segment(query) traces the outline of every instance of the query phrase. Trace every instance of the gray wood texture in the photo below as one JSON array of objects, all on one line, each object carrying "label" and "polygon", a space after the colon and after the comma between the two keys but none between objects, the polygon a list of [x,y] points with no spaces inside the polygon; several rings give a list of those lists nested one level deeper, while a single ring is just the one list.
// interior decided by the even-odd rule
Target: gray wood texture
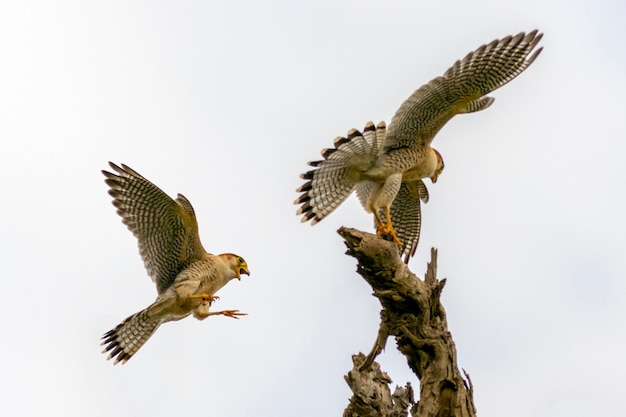
[{"label": "gray wood texture", "polygon": [[[437,251],[433,248],[425,276],[423,280],[414,275],[401,260],[398,246],[368,233],[341,227],[338,232],[344,239],[348,249],[347,254],[357,259],[357,271],[373,289],[382,306],[381,322],[372,351],[367,356],[360,354],[353,357],[354,368],[345,377],[354,394],[344,413],[345,417],[403,416],[422,417],[475,417],[476,411],[473,400],[473,387],[467,373],[462,376],[457,365],[456,347],[448,329],[446,313],[439,299],[446,281],[437,279]],[[390,389],[391,378],[381,370],[375,359],[385,346],[388,336],[394,336],[398,350],[407,358],[408,365],[420,381],[419,399],[414,404],[412,386],[398,387],[392,396]]]}]

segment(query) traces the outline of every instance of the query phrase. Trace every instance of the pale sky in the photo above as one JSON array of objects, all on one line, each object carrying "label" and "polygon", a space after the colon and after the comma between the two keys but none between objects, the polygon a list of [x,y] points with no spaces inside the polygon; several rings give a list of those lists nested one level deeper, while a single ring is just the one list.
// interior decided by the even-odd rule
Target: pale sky
[{"label": "pale sky", "polygon": [[[0,3],[0,188],[4,195],[0,211],[3,280],[0,414],[16,416],[138,416],[205,415],[217,417],[304,417],[341,416],[351,394],[342,377],[351,369],[351,354],[371,349],[378,327],[380,306],[335,231],[342,225],[372,231],[372,220],[354,196],[316,227],[300,224],[293,201],[307,163],[351,128],[389,119],[405,98],[469,52],[494,39],[537,28],[544,33],[542,54],[526,72],[493,94],[497,101],[486,111],[453,118],[433,142],[447,163],[423,210],[423,235],[410,269],[422,276],[432,246],[439,248],[439,277],[448,279],[442,298],[458,353],[458,365],[471,374],[479,416],[623,416],[626,339],[626,191],[624,98],[626,94],[626,7],[622,1],[415,1],[326,1],[141,1],[7,1]],[[125,366],[113,366],[100,352],[100,335],[154,300],[156,289],[146,274],[133,237],[116,214],[100,172],[110,161],[128,164],[172,196],[182,192],[195,206],[204,247],[212,253],[234,252],[246,258],[252,274],[221,289],[215,309],[238,309],[250,315],[239,320],[216,316],[200,322],[192,318],[165,324]],[[391,338],[379,361],[396,384],[418,383]]]}]

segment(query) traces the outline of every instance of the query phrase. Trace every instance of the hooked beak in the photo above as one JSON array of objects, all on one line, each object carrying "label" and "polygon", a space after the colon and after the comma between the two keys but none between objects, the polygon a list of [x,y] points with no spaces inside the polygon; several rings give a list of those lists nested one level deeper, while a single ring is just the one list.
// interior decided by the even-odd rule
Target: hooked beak
[{"label": "hooked beak", "polygon": [[433,184],[436,183],[439,175],[438,171],[437,173],[436,173],[431,177],[430,178]]},{"label": "hooked beak", "polygon": [[245,267],[242,266],[236,270],[236,278],[239,280],[241,280],[241,274],[250,275],[249,270]]}]

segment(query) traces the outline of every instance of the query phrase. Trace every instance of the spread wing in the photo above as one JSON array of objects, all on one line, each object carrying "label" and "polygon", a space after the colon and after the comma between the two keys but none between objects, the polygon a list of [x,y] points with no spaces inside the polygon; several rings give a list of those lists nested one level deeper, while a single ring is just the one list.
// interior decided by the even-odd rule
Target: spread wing
[{"label": "spread wing", "polygon": [[389,126],[385,143],[385,149],[404,147],[420,147],[430,144],[438,131],[456,114],[480,111],[491,105],[494,99],[485,95],[509,82],[531,65],[543,48],[538,49],[528,57],[543,36],[535,30],[527,34],[521,33],[515,36],[509,36],[482,46],[454,64],[443,75],[432,80],[415,91],[398,109]]},{"label": "spread wing", "polygon": [[110,166],[117,174],[102,170],[115,206],[123,222],[138,240],[139,251],[149,275],[156,284],[159,295],[171,285],[178,273],[192,261],[202,259],[205,253],[199,238],[197,220],[190,202],[180,193],[175,201],[152,183],[123,163],[120,167],[110,162]]},{"label": "spread wing", "polygon": [[390,208],[391,219],[398,238],[402,243],[402,254],[404,258],[404,262],[408,263],[409,259],[414,256],[419,242],[421,227],[421,207],[420,200],[425,203],[428,203],[429,195],[426,186],[422,180],[417,180],[402,183],[399,191]]}]

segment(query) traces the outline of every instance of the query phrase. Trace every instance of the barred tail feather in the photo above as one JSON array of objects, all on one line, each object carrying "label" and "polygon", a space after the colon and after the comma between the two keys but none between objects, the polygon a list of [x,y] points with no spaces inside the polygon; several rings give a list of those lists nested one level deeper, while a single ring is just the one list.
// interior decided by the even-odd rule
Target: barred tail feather
[{"label": "barred tail feather", "polygon": [[107,360],[115,358],[114,364],[121,362],[124,364],[139,350],[156,330],[163,321],[149,316],[149,308],[148,308],[130,316],[113,329],[103,335],[101,345],[105,346],[103,353],[110,352]]},{"label": "barred tail feather", "polygon": [[366,171],[375,163],[384,140],[386,127],[384,123],[380,123],[376,128],[372,122],[368,122],[362,133],[355,129],[350,130],[347,137],[339,137],[334,140],[334,148],[324,149],[321,153],[323,160],[309,162],[308,165],[315,168],[301,175],[301,179],[308,180],[296,191],[303,194],[293,202],[297,205],[301,205],[297,212],[298,215],[302,215],[302,222],[311,221],[312,225],[320,221],[337,208],[352,192],[357,184],[361,181],[360,174]]},{"label": "barred tail feather", "polygon": [[[363,181],[356,186],[356,193],[359,200],[363,208],[367,211],[367,204],[370,194],[374,187],[374,183],[370,181]],[[375,227],[377,226],[375,223]]]}]

